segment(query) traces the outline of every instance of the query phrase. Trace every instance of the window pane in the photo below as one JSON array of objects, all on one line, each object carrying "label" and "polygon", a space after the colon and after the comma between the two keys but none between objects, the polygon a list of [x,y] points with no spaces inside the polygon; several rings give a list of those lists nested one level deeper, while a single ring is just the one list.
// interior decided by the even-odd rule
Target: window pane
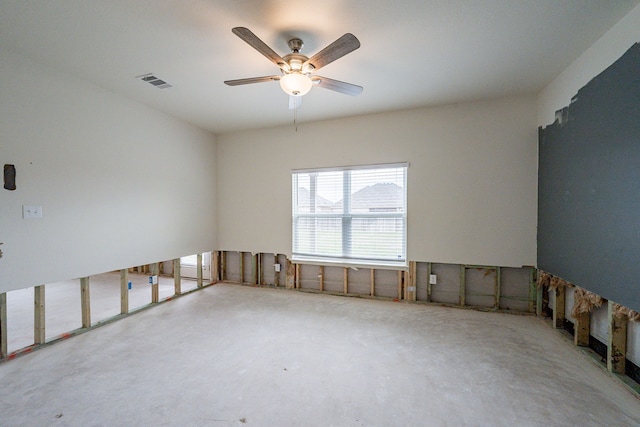
[{"label": "window pane", "polygon": [[351,222],[351,256],[355,258],[362,259],[368,258],[372,259],[396,261],[404,261],[405,258],[404,253],[404,222],[403,218],[354,218]]},{"label": "window pane", "polygon": [[293,257],[298,259],[325,261],[328,256],[335,261],[395,265],[403,265],[406,261],[406,165],[361,167],[338,170],[316,170],[293,173]]}]

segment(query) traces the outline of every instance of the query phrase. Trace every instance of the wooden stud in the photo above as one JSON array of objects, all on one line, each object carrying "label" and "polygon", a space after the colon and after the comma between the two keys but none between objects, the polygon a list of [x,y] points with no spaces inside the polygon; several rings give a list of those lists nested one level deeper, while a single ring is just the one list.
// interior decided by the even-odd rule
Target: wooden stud
[{"label": "wooden stud", "polygon": [[238,252],[239,254],[239,271],[240,269],[239,276],[239,281],[241,284],[244,283],[244,253],[242,252]]},{"label": "wooden stud", "polygon": [[589,347],[590,327],[590,317],[591,317],[589,312],[585,312],[580,314],[575,318],[574,331],[574,344],[577,346]]},{"label": "wooden stud", "polygon": [[212,272],[212,280],[214,283],[219,281],[220,279],[220,252],[218,251],[213,251],[212,254],[212,266],[211,264]]},{"label": "wooden stud", "polygon": [[263,286],[261,285],[265,285],[264,279],[263,258],[264,258],[262,253],[259,253],[255,256],[257,256],[257,284]]},{"label": "wooden stud", "polygon": [[174,289],[174,295],[179,295],[182,293],[181,286],[181,262],[180,258],[178,258],[173,260],[173,267]]},{"label": "wooden stud", "polygon": [[408,292],[407,291],[408,300],[413,301],[417,301],[417,262],[413,261],[410,261],[409,264],[408,278],[407,282]]},{"label": "wooden stud", "polygon": [[[273,265],[274,271],[274,286],[278,287],[279,285],[280,273],[279,271],[275,271],[275,264],[280,264],[279,260],[279,256],[278,254],[274,254],[274,267]],[[282,269],[282,266],[279,267]]]},{"label": "wooden stud", "polygon": [[373,269],[370,269],[370,296],[373,297],[375,296],[375,269],[371,268]]},{"label": "wooden stud", "polygon": [[226,278],[226,268],[227,252],[223,251],[221,251],[220,256],[220,280],[225,282]]},{"label": "wooden stud", "polygon": [[345,295],[348,294],[348,267],[344,267],[343,270],[343,292]]},{"label": "wooden stud", "polygon": [[8,351],[7,342],[7,302],[6,293],[0,293],[0,359],[3,359],[7,357],[7,349]]},{"label": "wooden stud", "polygon": [[461,265],[460,275],[459,296],[459,305],[461,306],[465,306],[466,304],[466,267],[465,265]]},{"label": "wooden stud", "polygon": [[286,289],[294,289],[295,287],[295,264],[294,264],[287,258],[285,264],[286,262],[286,270],[285,285]]},{"label": "wooden stud", "polygon": [[403,271],[399,270],[397,272],[398,281],[397,286],[398,286],[397,293],[397,298],[398,300],[402,300],[403,294]]},{"label": "wooden stud", "polygon": [[128,289],[129,278],[128,273],[129,275],[128,269],[121,269],[120,272],[120,300],[121,304],[120,313],[123,314],[127,314],[129,311],[129,287]]},{"label": "wooden stud", "polygon": [[432,286],[431,281],[432,267],[432,263],[428,261],[427,266],[427,302],[432,302]]},{"label": "wooden stud", "polygon": [[618,317],[614,315],[614,302],[608,301],[608,314],[609,330],[607,344],[607,367],[610,373],[624,374],[626,367],[626,355],[627,327],[628,319],[626,315]]},{"label": "wooden stud", "polygon": [[555,289],[555,304],[553,310],[553,327],[559,329],[564,327],[565,318],[565,290],[566,290],[564,286],[560,286]]},{"label": "wooden stud", "polygon": [[318,275],[319,281],[319,288],[320,292],[323,292],[324,290],[324,268],[323,266],[319,266],[319,271]]},{"label": "wooden stud", "polygon": [[89,328],[91,325],[90,302],[90,277],[85,277],[80,279],[81,293],[81,310],[82,324],[82,328]]},{"label": "wooden stud", "polygon": [[539,285],[541,286],[537,286],[536,293],[536,315],[539,317],[543,315],[543,303],[544,297],[543,293],[544,293],[546,289],[543,285]]},{"label": "wooden stud", "polygon": [[[528,309],[531,313],[535,312],[538,313],[537,292],[537,276],[535,268],[530,268],[530,280],[529,305]],[[540,308],[541,310],[541,305]]]},{"label": "wooden stud", "polygon": [[300,289],[301,287],[301,276],[300,272],[301,270],[301,266],[300,264],[296,264],[295,267],[295,289]]},{"label": "wooden stud", "polygon": [[[158,303],[159,301],[159,277],[156,283],[151,283],[151,303]],[[157,276],[158,267],[157,263],[150,265],[150,271],[149,273],[152,277]]]},{"label": "wooden stud", "polygon": [[34,344],[41,344],[45,343],[45,289],[44,285],[34,286]]},{"label": "wooden stud", "polygon": [[495,310],[500,308],[501,288],[501,269],[499,266],[495,267],[495,272],[494,297],[494,306]]},{"label": "wooden stud", "polygon": [[251,284],[255,285],[259,284],[258,259],[258,254],[253,254],[251,260]]},{"label": "wooden stud", "polygon": [[203,258],[202,253],[198,253],[197,256],[197,287],[200,287],[199,288],[203,287]]}]

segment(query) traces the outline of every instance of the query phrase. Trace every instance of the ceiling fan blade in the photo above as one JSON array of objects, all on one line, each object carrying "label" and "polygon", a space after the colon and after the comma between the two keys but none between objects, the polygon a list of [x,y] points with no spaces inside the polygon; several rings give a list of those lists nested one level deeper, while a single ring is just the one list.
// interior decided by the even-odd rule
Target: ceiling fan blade
[{"label": "ceiling fan blade", "polygon": [[363,90],[363,87],[356,85],[332,79],[320,76],[312,76],[312,82],[318,86],[327,89],[339,92],[347,95],[356,96],[360,94]]},{"label": "ceiling fan blade", "polygon": [[311,65],[315,71],[351,52],[359,48],[360,44],[359,40],[351,33],[346,33],[335,41],[307,60],[303,65],[303,69],[307,66]]},{"label": "ceiling fan blade", "polygon": [[224,83],[230,86],[234,86],[250,84],[263,82],[274,81],[279,81],[281,76],[265,76],[263,77],[257,77],[240,79],[230,80],[224,81]]},{"label": "ceiling fan blade", "polygon": [[244,27],[233,27],[232,32],[240,38],[270,60],[277,66],[283,70],[289,71],[289,66],[283,58],[275,52],[252,32],[248,29]]},{"label": "ceiling fan blade", "polygon": [[294,110],[301,107],[302,101],[302,96],[291,96],[290,94],[289,99],[289,108],[290,110]]}]

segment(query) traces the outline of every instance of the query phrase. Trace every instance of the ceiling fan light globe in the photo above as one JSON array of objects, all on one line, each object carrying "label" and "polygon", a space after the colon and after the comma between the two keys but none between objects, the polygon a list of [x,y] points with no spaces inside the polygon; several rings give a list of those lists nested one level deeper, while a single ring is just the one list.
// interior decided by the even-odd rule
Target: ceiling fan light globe
[{"label": "ceiling fan light globe", "polygon": [[303,74],[297,73],[291,73],[285,75],[280,78],[280,85],[283,91],[289,95],[294,96],[302,96],[308,93],[313,85],[311,79],[307,76]]}]

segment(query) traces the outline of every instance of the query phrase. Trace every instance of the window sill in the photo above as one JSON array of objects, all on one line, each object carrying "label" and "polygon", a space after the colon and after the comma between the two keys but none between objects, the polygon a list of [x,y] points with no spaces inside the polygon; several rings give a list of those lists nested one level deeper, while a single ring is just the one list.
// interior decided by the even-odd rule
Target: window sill
[{"label": "window sill", "polygon": [[337,260],[299,256],[292,256],[292,262],[296,264],[314,265],[332,267],[342,267],[356,269],[362,268],[367,269],[408,270],[408,266],[406,261],[398,262],[378,261],[380,262],[360,260]]}]

